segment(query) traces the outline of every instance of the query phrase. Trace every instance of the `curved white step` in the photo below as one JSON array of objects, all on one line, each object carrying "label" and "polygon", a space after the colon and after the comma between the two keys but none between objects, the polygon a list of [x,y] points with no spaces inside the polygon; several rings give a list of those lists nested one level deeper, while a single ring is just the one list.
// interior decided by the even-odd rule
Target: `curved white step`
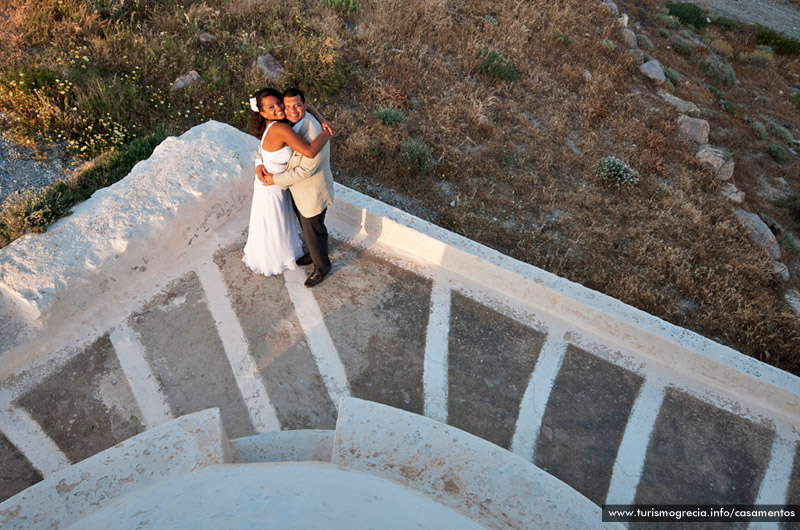
[{"label": "curved white step", "polygon": [[330,462],[332,454],[334,437],[334,430],[296,430],[263,433],[230,441],[231,443],[234,463],[292,462],[308,461],[313,462]]}]

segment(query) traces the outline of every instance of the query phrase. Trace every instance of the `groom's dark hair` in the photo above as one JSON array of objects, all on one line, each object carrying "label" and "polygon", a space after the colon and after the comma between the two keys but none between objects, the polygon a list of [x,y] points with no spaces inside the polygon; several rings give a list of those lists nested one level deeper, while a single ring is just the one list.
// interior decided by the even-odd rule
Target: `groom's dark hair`
[{"label": "groom's dark hair", "polygon": [[283,94],[283,98],[300,96],[302,102],[304,103],[306,102],[305,97],[303,93],[300,89],[296,88],[290,88],[286,90],[285,90]]}]

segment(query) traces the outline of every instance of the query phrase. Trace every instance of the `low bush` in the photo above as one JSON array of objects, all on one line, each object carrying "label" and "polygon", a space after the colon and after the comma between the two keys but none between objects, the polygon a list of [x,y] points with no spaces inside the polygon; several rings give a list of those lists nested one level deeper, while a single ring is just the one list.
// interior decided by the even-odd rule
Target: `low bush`
[{"label": "low bush", "polygon": [[617,188],[621,187],[622,185],[631,186],[638,184],[639,180],[638,173],[634,170],[625,162],[616,157],[606,157],[597,164],[595,170],[598,177],[611,186]]},{"label": "low bush", "polygon": [[487,75],[498,78],[505,81],[515,81],[518,77],[518,73],[512,64],[494,51],[484,49],[479,52],[479,56],[484,58],[480,68],[481,72]]},{"label": "low bush", "polygon": [[724,58],[729,59],[733,56],[733,48],[728,42],[723,39],[713,39],[709,44],[709,48],[716,53]]},{"label": "low bush", "polygon": [[670,15],[676,18],[684,24],[693,26],[698,29],[701,29],[709,25],[710,22],[708,18],[701,8],[694,4],[686,2],[680,2],[678,3],[671,3],[667,5]]},{"label": "low bush", "polygon": [[433,157],[431,149],[425,143],[418,139],[411,139],[403,142],[401,146],[402,160],[412,166],[417,173],[423,173],[433,166]]},{"label": "low bush", "polygon": [[636,35],[638,47],[642,49],[651,52],[654,50],[654,46],[651,40],[646,35],[642,34],[638,34]]},{"label": "low bush", "polygon": [[776,53],[783,54],[791,54],[800,53],[800,42],[768,27],[756,25],[756,34],[759,44],[768,45],[772,47]]},{"label": "low bush", "polygon": [[569,35],[557,31],[553,31],[553,40],[560,43],[565,46],[569,45],[570,40]]},{"label": "low bush", "polygon": [[676,18],[667,14],[661,13],[657,13],[655,16],[656,20],[663,26],[670,29],[679,29],[681,26],[681,22]]},{"label": "low bush", "polygon": [[736,84],[737,80],[733,68],[721,58],[715,55],[707,55],[700,63],[700,68],[702,72],[712,80],[721,84],[726,88],[731,88]]},{"label": "low bush", "polygon": [[664,71],[666,78],[670,81],[676,86],[682,81],[682,77],[680,73],[670,67],[664,67]]},{"label": "low bush", "polygon": [[781,164],[786,163],[789,159],[789,152],[782,146],[774,143],[767,147],[766,152],[772,159]]},{"label": "low bush", "polygon": [[791,99],[792,103],[796,108],[800,109],[800,92],[797,92]]},{"label": "low bush", "polygon": [[743,120],[749,125],[750,128],[757,137],[762,140],[766,140],[769,136],[765,126],[763,123],[757,120],[748,117]]},{"label": "low bush", "polygon": [[752,66],[759,67],[764,67],[773,66],[775,61],[774,56],[770,53],[758,49],[751,52],[741,53],[738,58],[740,61]]},{"label": "low bush", "polygon": [[796,224],[800,226],[800,193],[795,193],[775,201],[777,205],[786,209],[792,217]]},{"label": "low bush", "polygon": [[326,7],[342,11],[346,13],[357,13],[361,11],[361,7],[358,0],[321,0],[322,4]]},{"label": "low bush", "polygon": [[671,34],[667,29],[662,27],[657,29],[657,33],[663,38],[668,38],[672,35]]},{"label": "low bush", "polygon": [[729,100],[725,94],[715,87],[707,84],[706,88],[714,94],[717,98],[718,103],[721,108],[733,116],[735,116],[736,112],[733,103]]},{"label": "low bush", "polygon": [[374,113],[375,117],[386,125],[393,125],[404,121],[406,117],[402,110],[392,107],[388,107],[380,106]]},{"label": "low bush", "polygon": [[688,40],[678,35],[673,35],[670,40],[670,44],[675,51],[680,54],[686,56],[692,56],[694,53],[694,45]]},{"label": "low bush", "polygon": [[775,138],[788,145],[792,146],[794,142],[793,136],[787,129],[773,121],[769,121],[767,125],[767,129]]},{"label": "low bush", "polygon": [[617,47],[616,43],[608,39],[603,39],[605,40],[601,41],[601,45],[603,48],[610,49],[616,49]]},{"label": "low bush", "polygon": [[721,16],[712,16],[711,18],[712,24],[716,25],[721,29],[738,33],[742,33],[744,30],[743,26],[735,20],[727,17]]}]

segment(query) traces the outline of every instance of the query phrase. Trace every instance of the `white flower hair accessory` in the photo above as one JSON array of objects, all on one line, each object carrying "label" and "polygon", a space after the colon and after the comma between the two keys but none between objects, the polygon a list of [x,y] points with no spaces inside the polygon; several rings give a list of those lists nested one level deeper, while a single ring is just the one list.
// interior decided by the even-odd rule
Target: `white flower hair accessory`
[{"label": "white flower hair accessory", "polygon": [[255,97],[253,97],[249,99],[249,101],[250,109],[254,112],[258,113],[259,109],[257,105],[257,101]]}]

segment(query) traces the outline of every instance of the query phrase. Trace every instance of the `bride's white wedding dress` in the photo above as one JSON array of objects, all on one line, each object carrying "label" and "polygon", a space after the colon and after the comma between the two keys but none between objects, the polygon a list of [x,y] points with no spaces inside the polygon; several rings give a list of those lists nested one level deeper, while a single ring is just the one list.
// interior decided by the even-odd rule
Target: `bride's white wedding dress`
[{"label": "bride's white wedding dress", "polygon": [[[248,238],[244,250],[243,262],[257,274],[269,275],[280,274],[286,269],[293,270],[297,268],[295,260],[303,254],[299,223],[293,209],[289,192],[275,185],[265,186],[255,177],[253,198],[251,207]],[[271,122],[267,127],[259,145],[264,165],[269,173],[276,174],[284,171],[293,153],[292,147],[286,146],[277,151],[271,152],[263,149],[263,141],[269,129],[275,122]]]}]

